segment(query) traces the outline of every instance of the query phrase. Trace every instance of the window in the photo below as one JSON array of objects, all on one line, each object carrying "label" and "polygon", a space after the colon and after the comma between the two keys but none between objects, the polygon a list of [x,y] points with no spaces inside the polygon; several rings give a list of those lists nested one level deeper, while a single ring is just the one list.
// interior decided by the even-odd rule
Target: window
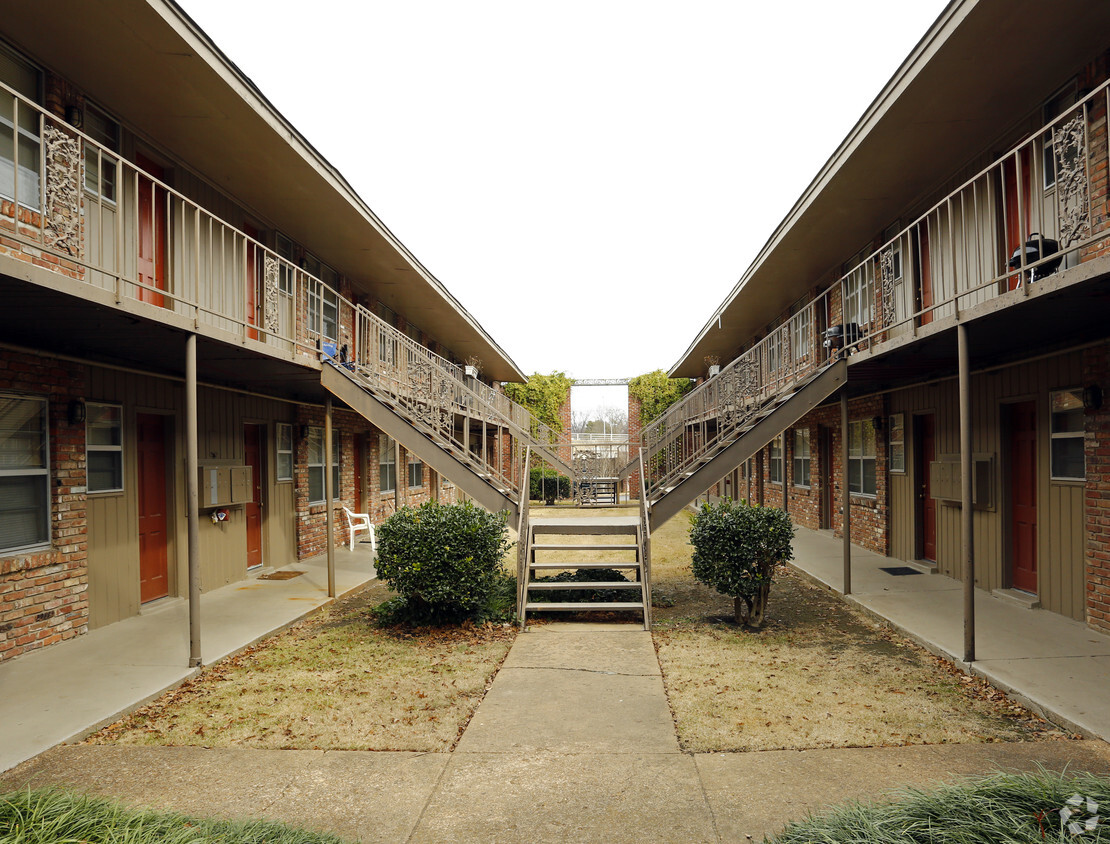
[{"label": "window", "polygon": [[419,488],[423,486],[423,470],[424,466],[421,460],[413,453],[409,451],[408,456],[408,488]]},{"label": "window", "polygon": [[775,329],[768,337],[766,343],[766,359],[767,373],[770,375],[776,374],[782,369],[783,363],[783,330],[779,329]]},{"label": "window", "polygon": [[48,448],[47,403],[45,399],[7,396],[0,395],[0,551],[14,551],[48,544],[50,539],[50,506]]},{"label": "window", "polygon": [[892,414],[889,418],[888,455],[889,471],[899,473],[905,473],[905,449],[904,414]]},{"label": "window", "polygon": [[771,441],[770,448],[770,454],[769,473],[771,482],[781,484],[783,480],[783,435],[780,434]]},{"label": "window", "polygon": [[280,423],[277,425],[276,448],[276,481],[293,481],[294,454],[292,425]]},{"label": "window", "polygon": [[379,438],[379,458],[380,492],[393,492],[396,488],[396,454],[394,440],[383,433]]},{"label": "window", "polygon": [[119,125],[92,104],[86,104],[83,131],[101,146],[85,143],[85,190],[92,195],[102,197],[105,202],[115,202],[117,190],[117,158],[106,151],[119,151],[120,131]]},{"label": "window", "polygon": [[304,269],[310,274],[321,280],[323,284],[309,281],[308,314],[309,330],[321,334],[324,340],[338,343],[338,323],[339,301],[336,291],[338,284],[338,276],[336,272],[311,255],[306,255],[303,262]]},{"label": "window", "polygon": [[[0,194],[13,199],[18,189],[18,201],[22,206],[36,210],[40,209],[40,116],[36,110],[4,91],[0,89]],[[41,75],[37,68],[16,54],[0,46],[0,80],[33,102],[40,102]],[[18,157],[18,182],[15,172]]]},{"label": "window", "polygon": [[89,493],[123,491],[122,419],[121,405],[93,403],[86,403],[86,435],[87,487]]},{"label": "window", "polygon": [[791,318],[791,351],[794,364],[802,363],[812,352],[811,343],[813,335],[813,309],[808,306],[808,302],[798,302],[793,309],[794,313]]},{"label": "window", "polygon": [[[324,503],[324,429],[319,427],[310,427],[308,433],[308,462],[309,500],[310,504]],[[339,442],[340,438],[337,432],[333,431],[332,446],[332,486],[333,500],[339,498],[340,456]]]},{"label": "window", "polygon": [[1050,396],[1051,425],[1050,430],[1051,462],[1051,477],[1055,480],[1085,480],[1084,429],[1084,413],[1081,389],[1053,392]]},{"label": "window", "polygon": [[849,492],[872,497],[877,494],[876,473],[876,436],[872,420],[849,422],[849,445],[848,466]]},{"label": "window", "polygon": [[793,469],[793,482],[796,487],[811,487],[810,432],[808,428],[794,430]]},{"label": "window", "polygon": [[843,291],[845,300],[843,310],[845,323],[855,323],[862,327],[870,323],[874,296],[873,289],[874,268],[871,260],[867,259],[866,250],[857,255],[846,268]]}]

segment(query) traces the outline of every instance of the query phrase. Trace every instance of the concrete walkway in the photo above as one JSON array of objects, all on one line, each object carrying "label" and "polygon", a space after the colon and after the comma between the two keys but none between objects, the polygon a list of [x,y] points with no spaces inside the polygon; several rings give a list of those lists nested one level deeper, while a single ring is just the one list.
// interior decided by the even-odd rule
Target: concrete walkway
[{"label": "concrete walkway", "polygon": [[[144,610],[140,616],[112,624],[77,638],[0,663],[0,772],[62,742],[76,740],[145,703],[196,674],[200,669],[188,668],[189,644],[188,603],[181,599],[172,599]],[[261,570],[247,579],[209,592],[201,597],[202,662],[209,665],[300,619],[328,601],[326,558],[320,557],[284,568],[305,573],[288,580],[260,580],[257,576],[270,570]],[[369,548],[336,549],[336,587],[341,596],[376,576]]]},{"label": "concrete walkway", "polygon": [[533,628],[516,639],[505,664],[452,753],[426,753],[60,746],[0,777],[0,791],[32,785],[58,785],[143,805],[206,816],[263,817],[336,833],[357,841],[423,844],[446,842],[629,842],[741,842],[778,831],[786,822],[848,799],[871,799],[889,789],[910,784],[928,785],[955,776],[1005,769],[1062,768],[1110,773],[1110,746],[1100,741],[969,745],[686,755],[679,749],[650,635],[631,625],[580,625],[564,623]]},{"label": "concrete walkway", "polygon": [[[978,589],[975,594],[976,618],[976,659],[970,669],[1048,719],[1087,736],[1110,740],[1110,636],[1049,611],[1027,608]],[[891,575],[882,568],[905,568],[907,563],[852,546],[852,595],[847,599],[937,653],[963,666],[963,584],[940,574]],[[829,532],[796,528],[794,567],[837,592],[843,591],[842,542]]]}]

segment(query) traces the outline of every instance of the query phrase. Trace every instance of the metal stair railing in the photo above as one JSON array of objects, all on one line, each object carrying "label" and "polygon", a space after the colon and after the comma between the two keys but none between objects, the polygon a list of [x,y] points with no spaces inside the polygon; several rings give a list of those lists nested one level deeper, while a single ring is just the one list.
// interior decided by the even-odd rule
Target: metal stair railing
[{"label": "metal stair railing", "polygon": [[787,394],[831,363],[817,343],[818,317],[827,313],[827,291],[804,308],[670,408],[643,429],[641,436],[641,453],[644,457],[645,493],[653,501],[742,433],[745,425],[767,405]]},{"label": "metal stair railing", "polygon": [[645,630],[650,630],[652,626],[651,547],[650,516],[651,506],[647,496],[645,477],[643,451],[638,456],[640,487],[640,519],[639,534],[642,587],[642,598],[644,606],[644,624]]},{"label": "metal stair railing", "polygon": [[[525,606],[527,602],[528,564],[531,556],[532,533],[530,522],[530,501],[529,486],[526,480],[522,488],[519,499],[517,533],[517,623],[522,626],[525,618]],[[523,464],[523,475],[527,479],[529,475],[531,449],[526,446]]]}]

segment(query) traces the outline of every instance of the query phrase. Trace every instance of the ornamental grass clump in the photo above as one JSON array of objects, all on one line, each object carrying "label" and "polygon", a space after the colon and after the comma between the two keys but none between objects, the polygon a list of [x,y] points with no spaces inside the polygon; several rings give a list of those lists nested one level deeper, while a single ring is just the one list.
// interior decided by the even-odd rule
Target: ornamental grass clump
[{"label": "ornamental grass clump", "polygon": [[446,504],[428,502],[418,507],[404,507],[378,527],[378,548],[377,573],[398,595],[403,608],[393,607],[392,618],[400,616],[415,623],[449,623],[475,617],[499,589],[504,578],[502,560],[510,545],[504,513],[488,513],[470,503]]},{"label": "ornamental grass clump", "polygon": [[762,625],[771,586],[776,566],[793,559],[792,544],[794,529],[787,514],[779,509],[757,506],[725,499],[713,504],[705,503],[693,520],[689,538],[693,546],[692,573],[697,580],[734,599],[735,622],[756,628]]}]

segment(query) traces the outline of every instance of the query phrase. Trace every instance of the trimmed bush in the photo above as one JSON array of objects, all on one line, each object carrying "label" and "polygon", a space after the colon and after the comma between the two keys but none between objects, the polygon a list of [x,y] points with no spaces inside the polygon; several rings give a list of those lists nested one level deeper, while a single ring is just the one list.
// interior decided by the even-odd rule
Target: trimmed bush
[{"label": "trimmed bush", "polygon": [[705,503],[693,520],[689,538],[695,549],[692,559],[692,571],[697,580],[734,599],[734,612],[737,623],[757,628],[762,625],[775,567],[794,558],[791,543],[795,530],[786,512],[775,508],[754,506],[725,499],[715,504]]},{"label": "trimmed bush", "polygon": [[452,505],[428,502],[416,508],[404,507],[378,527],[378,574],[404,601],[403,615],[416,622],[447,622],[475,616],[503,584],[502,559],[509,545],[504,513],[488,513],[469,502]]},{"label": "trimmed bush", "polygon": [[554,504],[556,499],[567,499],[571,497],[571,482],[569,478],[545,467],[537,467],[530,470],[530,490],[529,495],[532,500],[543,500],[548,504]]}]

